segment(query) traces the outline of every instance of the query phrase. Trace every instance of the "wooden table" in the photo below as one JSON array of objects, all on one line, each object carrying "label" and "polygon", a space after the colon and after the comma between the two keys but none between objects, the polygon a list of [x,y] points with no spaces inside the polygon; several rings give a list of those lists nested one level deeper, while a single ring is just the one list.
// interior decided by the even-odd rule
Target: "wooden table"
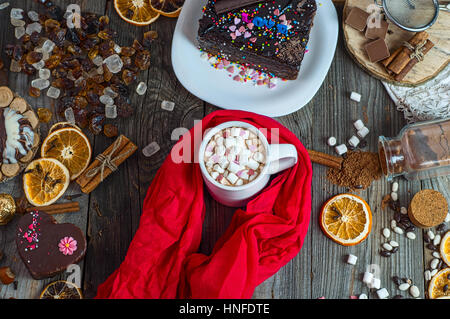
[{"label": "wooden table", "polygon": [[[132,100],[135,110],[133,117],[117,121],[120,131],[142,148],[155,140],[161,147],[160,152],[150,158],[145,158],[140,150],[129,159],[91,194],[77,198],[81,205],[80,212],[61,215],[56,217],[59,222],[71,222],[85,230],[88,241],[87,255],[80,264],[82,276],[82,288],[86,298],[95,296],[97,287],[119,266],[138,227],[142,204],[151,181],[175,142],[171,140],[172,130],[181,127],[192,128],[194,121],[218,109],[202,101],[185,90],[177,80],[171,66],[171,39],[177,20],[163,17],[149,27],[137,28],[122,21],[115,12],[111,0],[72,1],[81,5],[83,10],[108,15],[115,30],[120,30],[117,42],[121,45],[130,45],[135,37],[139,38],[150,29],[158,31],[159,37],[152,49],[152,67],[138,79],[148,82],[148,90],[144,98],[134,95]],[[390,184],[384,180],[377,181],[360,195],[368,201],[374,215],[372,232],[365,242],[353,247],[343,247],[326,238],[318,226],[318,217],[321,205],[330,197],[347,190],[330,184],[325,178],[326,168],[314,165],[312,207],[310,229],[300,253],[276,274],[260,285],[254,293],[254,298],[347,298],[351,295],[368,294],[370,298],[377,298],[361,281],[361,276],[369,265],[379,265],[382,287],[386,287],[392,295],[400,293],[390,278],[394,275],[410,278],[420,289],[423,298],[426,287],[423,274],[429,264],[430,256],[422,240],[422,231],[416,229],[417,239],[411,240],[397,235],[401,250],[390,258],[381,257],[378,252],[383,241],[381,229],[389,226],[393,211],[381,209],[381,202],[384,195],[390,192]],[[370,150],[375,151],[378,135],[395,136],[405,124],[402,113],[397,111],[381,83],[364,72],[353,61],[346,52],[341,33],[335,57],[325,81],[312,101],[298,112],[276,119],[296,134],[306,147],[329,153],[334,152],[326,145],[326,138],[333,135],[340,141],[346,141],[353,133],[352,122],[361,118],[371,130],[368,140]],[[14,241],[17,218],[6,226],[0,226],[0,248],[7,257],[0,261],[0,266],[10,266],[17,275],[18,286],[0,286],[0,298],[36,298],[47,283],[69,277],[69,272],[52,278],[38,281],[32,279],[18,255]],[[220,205],[207,195],[207,209],[200,252],[209,253],[230,222],[234,210]],[[400,203],[406,206],[417,191],[426,188],[438,189],[450,200],[449,179],[439,178],[420,182],[400,181]],[[34,108],[45,106],[54,110],[56,104],[46,97],[32,98],[27,95],[29,80],[24,74],[9,73],[8,79],[10,87],[24,96]],[[15,42],[13,29],[9,22],[10,7],[0,12],[0,30],[0,44],[3,60],[9,68],[9,60],[2,51],[6,44]],[[0,186],[0,193],[9,193],[19,198],[22,194],[22,178],[18,177]],[[95,155],[102,152],[112,141],[106,137],[89,135]],[[35,2],[22,0],[11,1],[12,6],[30,10],[41,10]],[[163,111],[160,106],[162,100],[174,101],[176,105],[173,112]],[[345,256],[350,253],[358,256],[357,266],[345,264]],[[349,100],[351,91],[362,93],[362,101],[358,103]],[[80,194],[76,185],[71,185],[67,194]],[[53,1],[65,8],[69,1]],[[41,125],[44,136],[50,125]],[[342,15],[342,5],[337,5],[338,11]],[[63,119],[54,116],[52,123]]]}]

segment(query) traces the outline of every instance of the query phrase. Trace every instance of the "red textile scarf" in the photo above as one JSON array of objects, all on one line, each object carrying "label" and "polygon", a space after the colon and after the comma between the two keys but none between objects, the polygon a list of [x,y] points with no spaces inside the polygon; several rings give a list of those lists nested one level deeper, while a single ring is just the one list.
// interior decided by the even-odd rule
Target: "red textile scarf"
[{"label": "red textile scarf", "polygon": [[[152,182],[145,199],[139,227],[130,245],[125,259],[120,266],[98,289],[96,298],[251,298],[255,287],[271,276],[299,253],[309,225],[311,208],[311,185],[312,171],[311,164],[307,151],[294,134],[271,118],[243,111],[217,111],[208,115],[177,143],[174,147],[179,149],[182,142],[190,138],[193,146],[196,131],[200,132],[228,121],[242,121],[250,123],[259,128],[267,128],[267,138],[270,144],[273,137],[272,128],[278,129],[280,144],[287,143],[295,145],[298,152],[298,163],[293,167],[277,175],[259,195],[247,204],[246,210],[237,209],[227,230],[215,245],[212,253],[208,256],[197,252],[200,244],[205,210],[203,197],[204,187],[199,165],[194,163],[175,163],[169,155]],[[194,157],[195,148],[191,146],[190,157]]]}]

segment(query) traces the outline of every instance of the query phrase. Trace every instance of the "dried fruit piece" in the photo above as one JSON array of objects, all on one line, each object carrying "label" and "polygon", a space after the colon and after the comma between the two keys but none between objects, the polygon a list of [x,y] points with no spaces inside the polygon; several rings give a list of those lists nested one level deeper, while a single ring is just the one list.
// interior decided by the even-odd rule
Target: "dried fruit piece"
[{"label": "dried fruit piece", "polygon": [[42,292],[41,291],[40,299],[84,299],[81,290],[77,286],[70,282],[61,280],[59,281],[53,282],[46,286]]},{"label": "dried fruit piece", "polygon": [[112,124],[106,124],[104,127],[103,132],[105,136],[110,138],[118,136],[118,130],[117,126],[116,126]]},{"label": "dried fruit piece", "polygon": [[35,206],[44,206],[49,205],[57,201],[65,192],[70,182],[70,174],[67,168],[62,163],[55,159],[51,158],[43,158],[32,161],[26,168],[27,174],[24,174],[23,179],[24,193],[30,203]]},{"label": "dried fruit piece", "polygon": [[125,0],[114,0],[114,7],[116,11],[123,20],[129,23],[139,26],[149,25],[155,21],[159,18],[160,14],[154,11],[151,7],[149,1],[145,1]]},{"label": "dried fruit piece", "polygon": [[150,4],[153,10],[159,13],[164,16],[171,17],[178,17],[184,4],[185,0],[150,0]]},{"label": "dried fruit piece", "polygon": [[348,246],[355,245],[363,241],[370,233],[372,225],[372,214],[369,206],[361,197],[351,194],[341,194],[333,197],[325,203],[322,209],[320,217],[320,225],[325,234],[330,238],[341,245]]}]

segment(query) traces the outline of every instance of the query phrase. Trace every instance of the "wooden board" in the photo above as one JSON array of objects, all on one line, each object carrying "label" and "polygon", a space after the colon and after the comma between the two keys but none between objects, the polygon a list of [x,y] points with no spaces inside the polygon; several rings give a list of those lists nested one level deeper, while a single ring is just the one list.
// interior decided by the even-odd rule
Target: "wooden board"
[{"label": "wooden board", "polygon": [[[367,11],[367,7],[374,4],[373,0],[347,0],[345,4],[342,21],[345,41],[347,50],[359,65],[370,74],[382,80],[400,85],[409,86],[415,86],[423,83],[435,77],[450,61],[450,41],[448,40],[450,27],[450,13],[441,11],[435,24],[427,30],[430,36],[430,40],[436,45],[427,54],[422,62],[418,63],[407,75],[403,80],[399,82],[394,80],[385,70],[381,63],[374,63],[370,62],[364,49],[364,44],[372,41],[365,38],[364,33],[357,30],[344,23],[347,15],[350,11],[352,7],[358,7]],[[390,22],[388,32],[385,39],[391,53],[400,46],[404,41],[408,41],[414,34],[397,27],[394,23]]]}]

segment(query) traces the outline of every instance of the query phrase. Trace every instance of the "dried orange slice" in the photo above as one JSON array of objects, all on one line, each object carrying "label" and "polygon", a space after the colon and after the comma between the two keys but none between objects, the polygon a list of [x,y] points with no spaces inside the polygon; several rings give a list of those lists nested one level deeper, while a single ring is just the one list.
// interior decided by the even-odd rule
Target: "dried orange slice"
[{"label": "dried orange slice", "polygon": [[81,289],[74,284],[70,282],[62,280],[58,280],[47,285],[41,293],[40,299],[84,299],[82,294]]},{"label": "dried orange slice", "polygon": [[164,16],[171,17],[178,17],[184,4],[185,0],[150,0],[150,3],[153,10],[159,13]]},{"label": "dried orange slice", "polygon": [[320,225],[323,231],[329,238],[338,243],[345,246],[350,246],[355,245],[363,241],[370,233],[372,225],[372,216],[370,207],[363,199],[358,196],[351,194],[340,194],[332,198],[325,203],[320,214]]},{"label": "dried orange slice", "polygon": [[150,0],[114,0],[114,8],[121,18],[127,22],[137,26],[143,26],[151,24],[159,18],[160,14],[152,9],[150,4]]},{"label": "dried orange slice", "polygon": [[431,280],[429,284],[428,293],[430,299],[438,299],[436,298],[445,299],[442,297],[450,297],[450,268],[445,268],[441,270],[431,279]]},{"label": "dried orange slice", "polygon": [[69,171],[62,163],[55,159],[51,158],[43,158],[32,161],[24,171],[23,182],[24,192],[27,199],[33,206],[44,206],[49,205],[57,201],[64,193],[66,191],[70,181],[70,175]]},{"label": "dried orange slice", "polygon": [[440,246],[440,253],[441,257],[446,264],[450,267],[450,231],[448,231],[444,236],[441,241]]},{"label": "dried orange slice", "polygon": [[77,128],[68,127],[56,130],[49,134],[42,143],[41,152],[41,157],[46,158],[54,158],[58,160],[66,166],[70,173],[70,179],[74,180],[86,169],[90,162],[92,152],[90,143],[87,137]]},{"label": "dried orange slice", "polygon": [[81,130],[78,126],[69,122],[58,122],[51,126],[51,128],[49,130],[49,134],[59,129],[69,127],[75,128],[79,130]]}]

